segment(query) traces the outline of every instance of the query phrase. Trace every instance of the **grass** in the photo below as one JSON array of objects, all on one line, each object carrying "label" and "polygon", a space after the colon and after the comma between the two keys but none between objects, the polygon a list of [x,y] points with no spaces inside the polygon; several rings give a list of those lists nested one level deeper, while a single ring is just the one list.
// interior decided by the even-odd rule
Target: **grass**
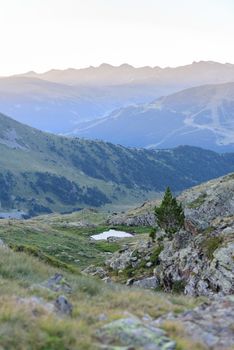
[{"label": "grass", "polygon": [[203,241],[202,245],[202,249],[206,256],[211,260],[213,259],[213,254],[217,248],[221,247],[220,246],[223,242],[223,238],[221,237],[209,237]]},{"label": "grass", "polygon": [[198,208],[205,202],[207,195],[208,194],[204,193],[200,195],[199,196],[199,197],[193,201],[188,204],[188,208],[192,209],[196,209]]},{"label": "grass", "polygon": [[[0,238],[16,251],[24,251],[56,266],[69,269],[83,269],[92,264],[97,265],[103,265],[106,259],[108,253],[114,253],[120,249],[120,245],[118,242],[96,241],[91,240],[90,236],[111,229],[105,223],[107,216],[103,213],[99,213],[93,210],[84,210],[84,211],[67,215],[50,215],[38,217],[30,220],[0,220]],[[150,228],[139,227],[113,226],[114,229],[126,231],[131,233],[140,234],[143,238],[143,233],[147,233]],[[120,240],[122,245],[125,242],[130,242],[131,239]],[[81,223],[88,226],[82,227],[78,226]]]},{"label": "grass", "polygon": [[119,245],[114,243],[101,242],[91,242],[90,235],[101,232],[108,228],[103,226],[86,228],[72,227],[57,224],[49,222],[35,220],[23,221],[11,221],[9,226],[8,221],[2,220],[0,223],[0,237],[10,246],[14,249],[28,252],[32,255],[37,256],[41,259],[62,267],[70,267],[82,269],[91,264],[102,264],[105,260],[107,251],[113,252],[119,249]]},{"label": "grass", "polygon": [[165,321],[163,325],[164,330],[167,331],[176,342],[177,343],[176,348],[176,350],[183,350],[187,349],[192,350],[207,350],[207,347],[204,347],[201,343],[193,341],[189,338],[186,335],[184,331],[183,325],[181,324],[177,321]]},{"label": "grass", "polygon": [[[116,285],[108,285],[96,279],[75,274],[65,270],[58,269],[38,259],[23,252],[16,252],[0,248],[0,345],[0,349],[15,350],[56,350],[97,349],[95,331],[106,323],[124,316],[126,311],[140,317],[147,314],[154,318],[171,311],[178,313],[197,305],[202,301],[184,296],[174,296],[134,289]],[[51,302],[56,299],[57,293],[29,287],[47,279],[55,273],[61,271],[68,282],[72,287],[73,293],[68,297],[74,308],[72,317],[62,318],[50,313],[41,306],[32,307],[28,304],[19,304],[19,298],[28,298],[34,295],[42,297],[45,302]],[[173,330],[169,329],[168,334],[175,338]],[[105,315],[106,321],[100,321],[100,315]],[[182,350],[189,349],[183,346]]]}]

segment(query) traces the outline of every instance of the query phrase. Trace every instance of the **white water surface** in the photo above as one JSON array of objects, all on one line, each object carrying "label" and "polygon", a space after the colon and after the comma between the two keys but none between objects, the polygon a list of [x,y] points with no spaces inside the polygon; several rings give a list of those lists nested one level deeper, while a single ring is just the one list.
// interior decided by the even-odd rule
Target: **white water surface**
[{"label": "white water surface", "polygon": [[110,237],[124,238],[128,238],[133,237],[133,235],[129,233],[122,231],[118,231],[111,229],[108,231],[106,231],[102,233],[90,236],[95,240],[106,240]]}]

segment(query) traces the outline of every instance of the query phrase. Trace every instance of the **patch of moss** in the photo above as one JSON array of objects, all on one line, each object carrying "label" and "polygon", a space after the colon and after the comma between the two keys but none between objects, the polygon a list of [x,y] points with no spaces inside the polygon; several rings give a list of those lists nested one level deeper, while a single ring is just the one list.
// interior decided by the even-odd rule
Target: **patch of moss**
[{"label": "patch of moss", "polygon": [[119,250],[121,246],[120,245],[119,243],[115,242],[102,241],[98,241],[96,242],[95,243],[95,247],[99,250],[103,252],[109,252],[113,253]]},{"label": "patch of moss", "polygon": [[154,265],[158,265],[159,263],[159,256],[163,249],[163,246],[160,245],[158,246],[154,249],[150,258],[150,260]]},{"label": "patch of moss", "polygon": [[188,208],[192,209],[196,209],[198,208],[204,203],[207,196],[207,195],[208,194],[204,193],[202,194],[196,199],[188,204]]},{"label": "patch of moss", "polygon": [[212,233],[214,230],[215,229],[211,226],[207,227],[203,232],[203,234],[207,235],[208,234]]},{"label": "patch of moss", "polygon": [[221,245],[223,241],[222,237],[210,237],[203,241],[202,245],[202,249],[205,255],[211,260],[213,259],[213,254],[216,249]]},{"label": "patch of moss", "polygon": [[185,281],[181,280],[180,281],[176,281],[173,283],[172,290],[173,293],[177,293],[179,294],[183,292],[184,292],[185,286]]}]

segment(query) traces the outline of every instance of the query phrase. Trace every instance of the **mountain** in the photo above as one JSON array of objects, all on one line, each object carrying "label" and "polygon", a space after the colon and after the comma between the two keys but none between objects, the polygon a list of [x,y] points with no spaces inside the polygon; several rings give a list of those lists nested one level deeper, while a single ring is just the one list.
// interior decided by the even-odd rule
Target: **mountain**
[{"label": "mountain", "polygon": [[95,139],[100,139],[127,146],[142,147],[167,148],[176,147],[182,144],[194,146],[198,146],[220,152],[225,151],[234,151],[234,83],[225,83],[227,84],[205,85],[184,90],[174,94],[156,99],[152,103],[143,105],[124,108],[115,111],[107,117],[81,124],[70,134]]},{"label": "mountain", "polygon": [[31,72],[15,76],[0,78],[0,110],[4,113],[12,116],[17,120],[45,131],[64,134],[76,128],[77,123],[106,116],[116,109],[132,105],[148,103],[161,96],[165,96],[183,89],[199,85],[223,83],[234,81],[234,65],[209,62],[195,62],[190,65],[174,68],[146,67],[136,68],[126,64],[116,67],[106,64],[100,66],[81,69],[52,70],[42,74]]},{"label": "mountain", "polygon": [[71,85],[102,86],[122,86],[128,84],[167,84],[171,86],[192,86],[206,84],[215,84],[234,81],[234,64],[223,64],[211,61],[200,61],[187,65],[173,68],[169,67],[164,68],[158,67],[150,67],[148,66],[136,68],[128,64],[123,64],[119,66],[114,66],[106,63],[102,64],[98,67],[91,67],[79,69],[72,69],[58,70],[54,69],[44,73],[29,72],[21,75],[21,76],[38,78],[53,82]]},{"label": "mountain", "polygon": [[225,174],[234,170],[234,154],[218,154],[198,148],[184,146],[171,150],[161,150],[163,151],[130,149],[108,143],[91,141],[74,138],[67,138],[42,132],[17,122],[1,114],[0,121],[0,191],[1,212],[12,209],[20,210],[30,215],[55,211],[61,212],[68,211],[73,211],[87,206],[98,207],[109,204],[122,206],[139,202],[145,199],[155,197],[158,192],[164,191],[165,187],[169,185],[174,191],[178,191],[214,177]]}]

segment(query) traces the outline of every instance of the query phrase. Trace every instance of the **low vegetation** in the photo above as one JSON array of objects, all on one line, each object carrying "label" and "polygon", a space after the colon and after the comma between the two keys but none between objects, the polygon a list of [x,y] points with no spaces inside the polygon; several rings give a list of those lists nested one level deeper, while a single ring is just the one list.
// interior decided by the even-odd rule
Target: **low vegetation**
[{"label": "low vegetation", "polygon": [[202,249],[205,255],[211,260],[213,259],[213,254],[215,251],[215,250],[219,248],[223,242],[223,238],[221,237],[211,237],[213,236],[206,238],[202,243]]},{"label": "low vegetation", "polygon": [[[0,294],[1,298],[0,311],[0,342],[3,349],[13,350],[17,349],[50,350],[57,350],[98,349],[96,331],[104,324],[113,320],[123,317],[126,311],[140,317],[146,314],[156,317],[170,311],[178,313],[195,306],[202,301],[183,297],[169,296],[165,299],[163,294],[144,291],[113,285],[108,285],[94,278],[86,277],[64,270],[55,268],[23,252],[15,252],[0,248]],[[72,287],[72,294],[68,297],[73,306],[73,312],[72,317],[61,317],[48,311],[45,303],[52,303],[58,293],[43,289],[29,288],[32,286],[46,280],[58,271],[63,273],[66,280]],[[44,303],[32,307],[29,300],[33,296],[41,297]],[[169,329],[168,334],[174,336],[173,332]],[[180,349],[187,349],[186,346]]]}]

